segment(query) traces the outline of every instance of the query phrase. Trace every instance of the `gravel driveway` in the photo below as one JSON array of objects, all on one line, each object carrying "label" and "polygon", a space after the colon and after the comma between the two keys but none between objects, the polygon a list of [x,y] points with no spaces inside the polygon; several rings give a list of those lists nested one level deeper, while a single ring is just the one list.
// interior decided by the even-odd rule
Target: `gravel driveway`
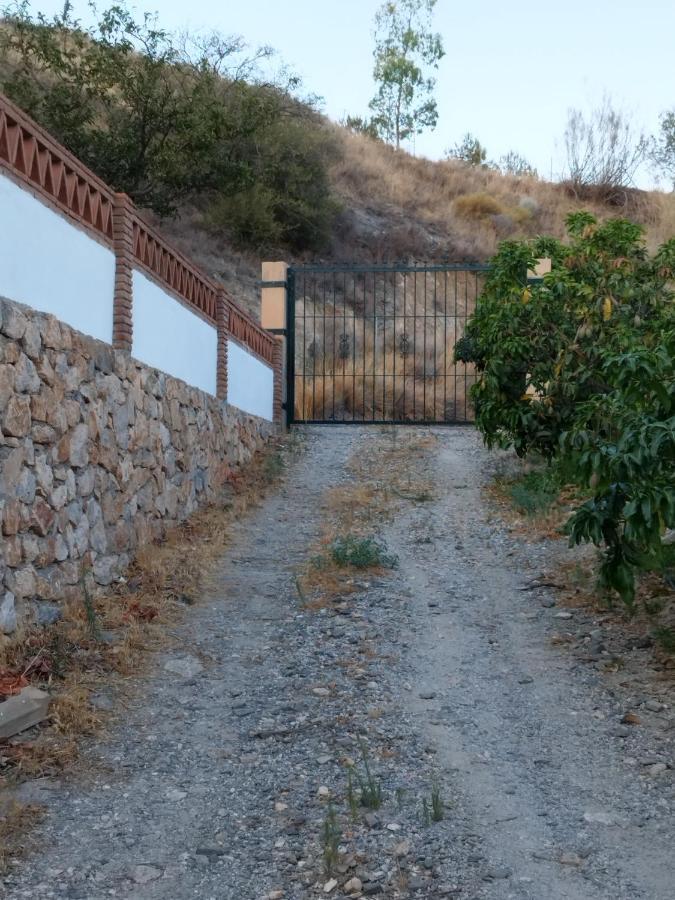
[{"label": "gravel driveway", "polygon": [[[215,577],[212,593],[190,612],[171,652],[159,656],[109,732],[85,751],[94,774],[23,786],[24,798],[45,804],[50,812],[38,830],[39,849],[4,881],[8,898],[136,898],[144,900],[274,900],[325,896],[456,897],[466,900],[670,900],[675,896],[673,746],[675,716],[668,705],[641,697],[643,726],[631,728],[620,723],[630,701],[619,682],[551,643],[550,637],[571,614],[578,633],[595,628],[590,614],[559,609],[545,589],[525,590],[543,570],[552,550],[545,544],[523,544],[491,520],[480,493],[494,463],[472,429],[435,429],[436,447],[411,459],[412,473],[434,485],[431,502],[400,502],[395,515],[382,521],[378,535],[400,559],[393,571],[353,580],[352,591],[330,608],[308,609],[296,591],[295,574],[312,552],[326,514],[326,492],[355,479],[350,461],[367,458],[392,436],[381,429],[332,427],[306,430],[306,449],[296,457],[281,488],[244,520]],[[350,809],[349,773],[367,785],[366,761],[383,803]]]}]

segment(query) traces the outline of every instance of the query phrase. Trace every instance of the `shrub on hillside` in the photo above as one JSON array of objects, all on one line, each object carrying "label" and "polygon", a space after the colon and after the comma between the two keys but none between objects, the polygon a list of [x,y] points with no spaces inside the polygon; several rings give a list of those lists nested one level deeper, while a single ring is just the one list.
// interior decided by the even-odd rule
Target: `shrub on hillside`
[{"label": "shrub on hillside", "polygon": [[335,156],[335,144],[328,131],[310,119],[306,121],[284,120],[271,127],[262,136],[258,136],[240,150],[251,169],[250,183],[237,193],[216,197],[210,204],[207,215],[211,227],[228,230],[237,243],[261,249],[284,244],[297,251],[323,249],[329,242],[332,224],[339,207],[332,195],[327,168]]},{"label": "shrub on hillside", "polygon": [[249,56],[241,39],[216,35],[177,37],[161,29],[152,15],[138,21],[122,3],[100,13],[97,24],[86,28],[72,16],[68,3],[57,17],[33,16],[27,3],[18,3],[0,11],[0,85],[5,92],[115,189],[127,192],[137,204],[163,215],[173,214],[184,199],[207,198],[217,205],[231,203],[234,233],[243,241],[285,243],[298,250],[321,244],[334,209],[327,186],[325,143],[319,122],[310,107],[290,96],[299,80],[287,76],[277,84],[261,80],[257,62],[271,54],[265,47]]},{"label": "shrub on hillside", "polygon": [[[650,257],[645,250],[640,226],[618,218],[599,226],[590,214],[580,212],[569,217],[569,244],[543,238],[530,242],[503,243],[457,355],[476,364],[480,376],[472,392],[478,425],[488,445],[514,448],[518,454],[541,453],[592,496],[574,513],[567,526],[572,543],[591,542],[606,547],[601,574],[604,586],[617,591],[629,604],[633,601],[635,568],[657,568],[663,564],[662,532],[675,526],[675,309],[671,285],[675,274],[675,240],[671,240]],[[540,282],[527,283],[526,272],[540,256],[551,256],[554,270]]]},{"label": "shrub on hillside", "polygon": [[503,214],[505,210],[501,203],[495,197],[483,192],[460,195],[455,201],[454,206],[456,214],[464,218],[471,219],[478,219],[496,215]]}]

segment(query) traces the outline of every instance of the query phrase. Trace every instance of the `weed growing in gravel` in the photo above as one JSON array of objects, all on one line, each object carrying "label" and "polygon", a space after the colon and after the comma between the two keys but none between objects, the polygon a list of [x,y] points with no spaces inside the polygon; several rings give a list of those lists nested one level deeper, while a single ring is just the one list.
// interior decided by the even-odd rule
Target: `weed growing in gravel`
[{"label": "weed growing in gravel", "polygon": [[444,817],[444,806],[439,783],[437,781],[432,785],[431,796],[431,817],[434,822],[442,821]]},{"label": "weed growing in gravel", "polygon": [[384,544],[373,538],[360,538],[353,535],[348,535],[336,539],[331,546],[330,551],[333,562],[340,567],[348,567],[363,569],[378,567],[387,568],[394,568],[399,563],[396,556],[388,553]]},{"label": "weed growing in gravel", "polygon": [[428,800],[425,796],[422,800],[422,814],[421,812],[422,824],[426,827],[430,827],[431,823],[431,817]]},{"label": "weed growing in gravel", "polygon": [[351,765],[348,769],[348,781],[346,798],[350,809],[351,816],[353,821],[357,820],[358,814],[358,799],[354,790],[353,777],[353,768]]},{"label": "weed growing in gravel", "polygon": [[654,629],[654,638],[666,653],[675,655],[675,628],[664,626]]},{"label": "weed growing in gravel", "polygon": [[92,638],[97,642],[101,642],[101,633],[97,611],[92,596],[90,589],[88,576],[90,571],[84,570],[81,580],[81,587],[87,623]]},{"label": "weed growing in gravel", "polygon": [[556,472],[549,468],[542,470],[534,470],[527,473],[521,478],[509,484],[508,492],[514,504],[519,511],[529,516],[533,516],[550,508],[556,500],[560,492],[562,486]]},{"label": "weed growing in gravel", "polygon": [[323,854],[325,871],[328,876],[332,874],[338,861],[339,855],[339,844],[342,834],[333,805],[329,804],[326,817],[323,828]]},{"label": "weed growing in gravel", "polygon": [[261,474],[264,480],[269,483],[277,479],[283,473],[285,466],[284,460],[279,452],[272,452],[265,455],[261,468]]},{"label": "weed growing in gravel", "polygon": [[382,802],[382,789],[379,780],[374,777],[370,768],[368,753],[364,743],[360,741],[360,747],[364,766],[365,776],[362,778],[358,770],[354,770],[359,784],[361,805],[369,809],[376,810],[380,809]]}]

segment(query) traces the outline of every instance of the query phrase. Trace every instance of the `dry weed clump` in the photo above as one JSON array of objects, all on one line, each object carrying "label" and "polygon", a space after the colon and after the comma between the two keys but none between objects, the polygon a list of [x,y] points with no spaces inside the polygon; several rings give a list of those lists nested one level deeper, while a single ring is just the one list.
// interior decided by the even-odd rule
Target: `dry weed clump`
[{"label": "dry weed clump", "polygon": [[0,790],[26,778],[54,774],[70,767],[77,757],[77,740],[83,735],[95,733],[105,721],[103,715],[90,702],[90,694],[105,685],[122,686],[115,677],[141,673],[151,651],[164,647],[171,641],[168,626],[178,623],[191,605],[198,603],[208,587],[217,562],[225,551],[233,525],[248,508],[256,503],[278,478],[279,466],[269,461],[280,453],[280,445],[260,454],[225,486],[222,503],[198,511],[182,524],[171,530],[163,541],[142,548],[126,575],[104,596],[91,597],[84,590],[81,604],[73,601],[63,607],[61,620],[48,628],[32,628],[0,647],[0,689],[5,695],[27,682],[51,692],[50,726],[0,743]]},{"label": "dry weed clump", "polygon": [[464,194],[460,196],[455,200],[454,205],[455,212],[461,217],[469,219],[479,219],[506,213],[506,208],[493,196],[484,192]]},{"label": "dry weed clump", "polygon": [[11,801],[3,804],[0,797],[0,875],[10,868],[14,860],[27,851],[31,846],[31,841],[26,837],[30,828],[39,822],[43,815],[43,811],[40,807],[33,805],[26,805]]}]

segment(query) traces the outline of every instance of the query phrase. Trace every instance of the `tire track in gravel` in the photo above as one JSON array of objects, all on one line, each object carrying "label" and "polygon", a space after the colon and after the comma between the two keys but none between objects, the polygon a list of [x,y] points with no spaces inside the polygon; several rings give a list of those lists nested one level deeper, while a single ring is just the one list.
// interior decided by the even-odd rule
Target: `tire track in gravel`
[{"label": "tire track in gravel", "polygon": [[[609,725],[616,712],[592,676],[574,674],[567,659],[548,646],[549,617],[556,614],[517,590],[541,561],[486,520],[479,495],[489,458],[471,429],[436,430],[438,448],[411,457],[411,471],[437,484],[433,503],[399,503],[396,517],[380,531],[401,559],[399,569],[385,576],[363,577],[335,608],[313,611],[302,608],[293,575],[312,552],[326,515],[326,491],[353,482],[348,460],[370,457],[393,438],[380,429],[329,428],[306,430],[307,448],[295,461],[279,491],[243,519],[208,595],[178,630],[179,647],[157,659],[153,674],[108,736],[90,747],[89,756],[103,763],[91,778],[26,786],[26,798],[46,803],[50,813],[37,833],[42,849],[5,881],[5,897],[159,900],[264,900],[345,896],[344,883],[387,898],[457,897],[466,900],[663,900],[672,897],[667,820],[645,816],[650,798],[624,765]],[[357,758],[363,741],[386,800],[379,811],[360,810],[355,822],[347,809],[345,757]],[[332,798],[341,832],[337,885],[326,895],[321,840],[329,808],[322,788]],[[443,821],[426,826],[419,810],[436,781],[449,804]],[[405,435],[430,433],[404,428]]]}]

